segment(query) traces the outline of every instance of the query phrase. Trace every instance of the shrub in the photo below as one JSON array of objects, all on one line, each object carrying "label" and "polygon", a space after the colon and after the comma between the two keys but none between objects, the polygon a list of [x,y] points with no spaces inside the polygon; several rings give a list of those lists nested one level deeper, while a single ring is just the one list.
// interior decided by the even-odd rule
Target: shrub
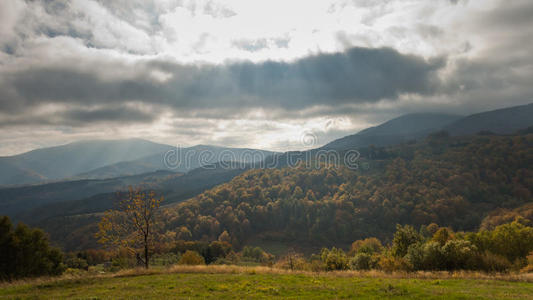
[{"label": "shrub", "polygon": [[181,257],[178,263],[178,264],[185,265],[204,265],[205,261],[203,257],[196,252],[195,251],[187,250]]},{"label": "shrub", "polygon": [[411,264],[405,259],[387,255],[382,255],[378,263],[379,269],[380,269],[386,272],[399,271],[397,270],[405,271],[409,271],[413,268]]},{"label": "shrub", "polygon": [[302,254],[296,253],[290,253],[284,257],[277,262],[276,262],[275,266],[278,268],[293,270],[311,270],[311,266],[305,259]]},{"label": "shrub", "polygon": [[480,259],[481,264],[477,266],[480,269],[487,272],[504,272],[508,271],[512,264],[503,256],[489,252],[486,252],[480,256],[481,260]]},{"label": "shrub", "polygon": [[413,227],[408,225],[402,226],[398,224],[397,229],[394,235],[393,239],[391,252],[393,256],[398,257],[404,257],[407,253],[409,246],[422,241],[422,237]]},{"label": "shrub", "polygon": [[100,250],[90,249],[88,250],[79,252],[77,256],[82,258],[86,260],[89,266],[90,265],[91,266],[104,263],[104,262],[109,261],[109,253],[103,250]]},{"label": "shrub", "polygon": [[477,249],[470,241],[464,240],[448,240],[442,248],[442,255],[444,256],[445,264],[445,269],[450,270],[467,269],[472,268],[470,263],[477,254]]},{"label": "shrub", "polygon": [[440,243],[432,241],[427,243],[423,245],[422,250],[423,248],[423,258],[422,265],[417,269],[430,270],[441,270],[445,268],[446,261],[446,257],[443,253]]},{"label": "shrub", "polygon": [[424,269],[426,262],[425,263],[426,257],[424,249],[426,245],[421,243],[416,243],[411,245],[410,245],[404,258],[412,267],[414,270]]},{"label": "shrub", "polygon": [[527,257],[527,265],[523,268],[520,271],[524,273],[529,273],[533,272],[533,252],[531,252]]},{"label": "shrub", "polygon": [[364,253],[371,254],[378,253],[382,251],[383,247],[379,239],[378,239],[374,237],[370,237],[372,238],[367,238],[363,240],[358,240],[352,243],[350,251],[350,255],[354,255],[357,253]]},{"label": "shrub", "polygon": [[86,260],[80,257],[69,255],[65,260],[65,264],[68,268],[75,269],[79,269],[88,270],[89,265],[88,264]]},{"label": "shrub", "polygon": [[171,253],[165,253],[163,254],[157,254],[153,256],[152,261],[152,265],[166,266],[173,265],[178,263],[181,257],[179,254]]},{"label": "shrub", "polygon": [[122,256],[119,256],[112,258],[111,263],[106,269],[107,271],[114,272],[119,270],[131,268],[135,267],[135,261],[130,257]]},{"label": "shrub", "polygon": [[379,260],[379,256],[373,255],[363,252],[359,253],[358,252],[355,256],[350,259],[349,264],[350,269],[355,270],[367,270],[376,268],[378,265]]},{"label": "shrub", "polygon": [[212,263],[221,258],[223,258],[230,253],[231,249],[231,245],[226,242],[214,241],[210,243],[206,242],[196,241],[185,241],[181,240],[176,242],[174,246],[170,251],[177,253],[182,254],[188,250],[197,252],[202,256],[207,264]]},{"label": "shrub", "polygon": [[432,237],[432,241],[439,243],[442,247],[449,239],[453,238],[453,235],[451,231],[444,227],[437,230]]},{"label": "shrub", "polygon": [[330,251],[326,248],[322,249],[321,254],[321,260],[325,265],[325,269],[329,271],[334,270],[344,270],[348,268],[348,260],[343,250],[333,247]]},{"label": "shrub", "polygon": [[258,262],[261,263],[265,263],[271,260],[272,256],[264,251],[259,247],[255,247],[245,246],[242,251],[242,258],[248,261]]},{"label": "shrub", "polygon": [[518,218],[511,223],[498,226],[493,231],[483,230],[477,233],[472,233],[467,235],[467,239],[477,246],[479,250],[485,252],[487,251],[505,257],[510,263],[519,260],[523,260],[533,249],[533,228],[525,225],[526,221],[520,218]]}]

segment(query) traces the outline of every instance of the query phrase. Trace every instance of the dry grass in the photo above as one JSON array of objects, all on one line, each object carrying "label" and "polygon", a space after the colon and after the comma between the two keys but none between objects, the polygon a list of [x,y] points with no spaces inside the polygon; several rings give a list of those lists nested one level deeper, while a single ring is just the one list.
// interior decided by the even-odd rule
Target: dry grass
[{"label": "dry grass", "polygon": [[509,281],[516,281],[533,282],[533,273],[524,274],[514,273],[490,273],[467,271],[445,272],[430,272],[426,271],[410,272],[393,272],[389,273],[377,270],[361,271],[337,271],[329,272],[293,271],[284,269],[265,267],[251,267],[228,265],[192,266],[175,265],[166,270],[167,273],[207,273],[218,274],[222,273],[241,274],[299,274],[316,276],[347,277],[395,278],[400,279],[404,278],[415,279],[485,279]]},{"label": "dry grass", "polygon": [[298,274],[313,276],[342,277],[358,277],[381,278],[404,279],[467,279],[490,280],[533,282],[533,273],[522,274],[518,273],[488,273],[467,271],[445,272],[428,272],[424,271],[412,272],[385,272],[377,270],[363,271],[344,271],[322,272],[301,271],[259,266],[253,267],[229,265],[197,265],[193,266],[185,265],[176,265],[166,268],[153,268],[149,269],[139,268],[123,270],[115,273],[93,274],[89,273],[78,275],[68,274],[57,277],[43,277],[18,280],[10,282],[0,282],[0,288],[21,285],[33,285],[53,282],[68,281],[74,281],[84,279],[126,277],[149,275],[184,273],[217,274]]},{"label": "dry grass", "polygon": [[446,272],[444,271],[434,272],[423,271],[413,272],[385,272],[377,270],[361,271],[347,271],[317,272],[292,270],[260,266],[250,267],[246,266],[226,265],[175,265],[165,269],[149,269],[139,268],[120,271],[111,275],[113,277],[122,277],[144,275],[162,274],[183,273],[222,274],[298,274],[314,276],[345,277],[393,278],[398,279],[408,278],[409,279],[480,279],[493,280],[512,281],[533,282],[533,273],[524,274],[516,273],[490,273],[467,271]]},{"label": "dry grass", "polygon": [[0,281],[0,289],[12,286],[25,285],[36,285],[48,283],[52,282],[67,281],[78,280],[88,278],[99,278],[110,277],[109,274],[92,274],[88,273],[84,274],[66,274],[59,276],[45,276],[33,278],[28,278],[11,281]]}]

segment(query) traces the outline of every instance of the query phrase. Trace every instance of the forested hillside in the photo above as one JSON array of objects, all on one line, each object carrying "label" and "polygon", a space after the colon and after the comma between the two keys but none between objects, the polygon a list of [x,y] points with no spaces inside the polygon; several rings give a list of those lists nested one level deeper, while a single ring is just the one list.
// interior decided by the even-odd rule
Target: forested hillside
[{"label": "forested hillside", "polygon": [[497,136],[480,136],[453,138],[442,133],[432,135],[421,143],[384,148],[369,148],[367,155],[373,159],[368,161],[368,170],[353,170],[345,167],[313,169],[302,166],[294,168],[251,170],[188,201],[165,210],[167,236],[179,239],[208,240],[215,239],[226,230],[235,245],[244,245],[249,238],[259,238],[309,244],[346,244],[358,239],[370,236],[376,236],[386,240],[391,237],[397,223],[418,226],[435,222],[442,226],[449,226],[456,230],[475,230],[488,214],[498,208],[511,209],[533,201],[533,135]]},{"label": "forested hillside", "polygon": [[[241,169],[196,170],[170,180],[162,180],[148,186],[164,197],[164,240],[216,240],[226,230],[229,234],[229,238],[235,246],[244,245],[252,240],[263,240],[308,247],[330,245],[347,245],[357,239],[374,236],[386,241],[391,237],[397,223],[419,226],[434,222],[442,226],[450,226],[455,230],[475,230],[481,226],[489,228],[512,220],[518,215],[533,219],[527,208],[533,200],[533,134],[507,136],[483,135],[464,137],[450,137],[440,132],[422,141],[389,147],[370,147],[362,149],[358,169],[351,169],[345,166],[312,168],[303,163],[297,167],[287,167],[287,156],[278,156],[278,168],[245,170]],[[49,231],[53,243],[69,250],[80,250],[98,246],[93,235],[102,211],[112,208],[116,193],[110,192],[67,203],[61,202],[36,208],[20,216],[26,222]],[[301,159],[309,157],[303,153]]]}]

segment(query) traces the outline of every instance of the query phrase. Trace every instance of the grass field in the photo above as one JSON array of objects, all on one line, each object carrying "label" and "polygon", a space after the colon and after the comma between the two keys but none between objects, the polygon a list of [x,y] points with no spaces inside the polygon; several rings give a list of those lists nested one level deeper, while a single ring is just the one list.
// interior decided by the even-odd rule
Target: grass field
[{"label": "grass field", "polygon": [[87,276],[76,278],[42,279],[0,285],[0,298],[75,298],[79,299],[156,298],[177,298],[181,299],[200,298],[230,299],[239,298],[295,298],[304,299],[333,298],[360,298],[367,299],[390,298],[429,299],[533,299],[533,283],[526,277],[492,278],[481,275],[433,274],[381,274],[376,272],[364,273],[352,273],[348,272],[324,274],[302,273],[294,273],[263,268],[223,267],[214,269],[210,267],[199,268],[189,267],[179,267],[168,270],[154,270],[147,272],[140,270],[133,270],[111,275]]}]

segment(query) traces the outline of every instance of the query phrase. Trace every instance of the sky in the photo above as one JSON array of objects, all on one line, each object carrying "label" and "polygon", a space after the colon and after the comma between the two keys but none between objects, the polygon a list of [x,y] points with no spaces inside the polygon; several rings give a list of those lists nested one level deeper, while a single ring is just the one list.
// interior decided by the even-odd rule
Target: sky
[{"label": "sky", "polygon": [[317,146],[407,113],[434,112],[462,115],[533,102],[533,1],[523,0],[412,0],[250,1],[108,0],[36,1],[2,0],[0,4],[0,155],[12,155],[33,149],[87,139],[142,138],[171,145],[190,146],[198,144],[258,148],[279,151],[300,149],[309,146],[301,138],[313,134]]}]

